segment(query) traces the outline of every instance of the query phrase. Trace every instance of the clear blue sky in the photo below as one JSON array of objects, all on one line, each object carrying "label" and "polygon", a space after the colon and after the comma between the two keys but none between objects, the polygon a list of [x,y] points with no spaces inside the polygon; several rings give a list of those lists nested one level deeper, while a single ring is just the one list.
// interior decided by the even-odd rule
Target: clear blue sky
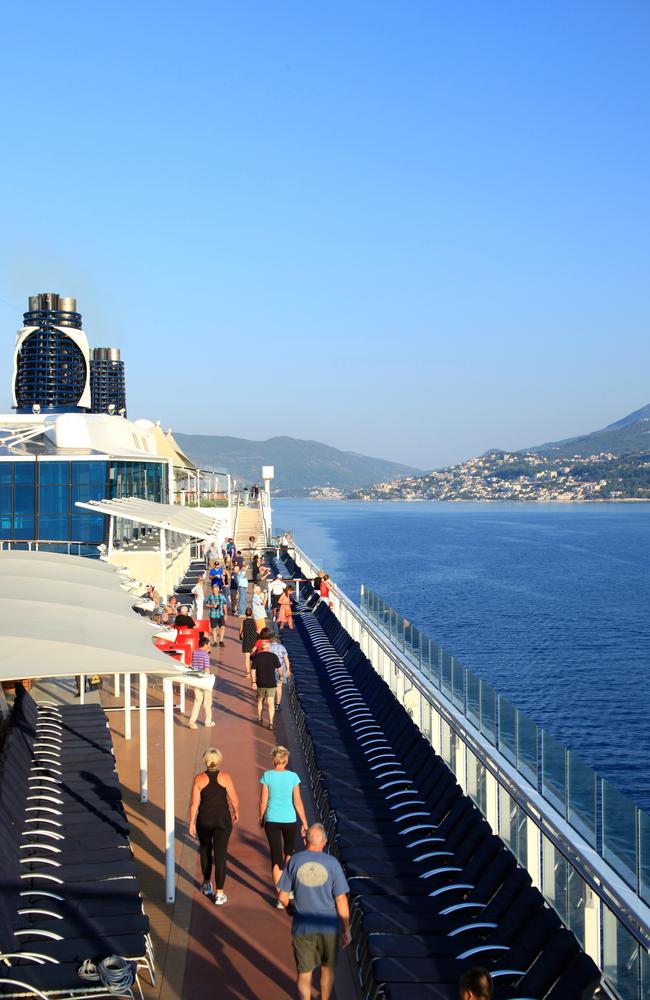
[{"label": "clear blue sky", "polygon": [[5,5],[1,47],[0,382],[6,407],[14,336],[28,295],[46,289],[77,296],[91,344],[121,346],[126,361],[129,415],[157,418],[177,430],[263,438],[277,433],[313,438],[338,446],[431,468],[497,446],[514,448],[597,428],[650,401],[650,4],[645,0],[418,2],[169,2],[62,3]]}]

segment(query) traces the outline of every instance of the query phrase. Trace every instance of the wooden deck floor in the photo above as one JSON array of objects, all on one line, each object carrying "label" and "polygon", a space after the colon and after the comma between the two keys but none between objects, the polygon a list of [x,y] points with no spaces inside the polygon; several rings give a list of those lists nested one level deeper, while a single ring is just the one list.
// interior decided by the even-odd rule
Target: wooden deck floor
[{"label": "wooden deck floor", "polygon": [[[277,718],[274,733],[257,726],[253,691],[244,682],[242,659],[235,624],[228,624],[225,649],[212,653],[217,675],[214,696],[214,729],[187,729],[187,717],[176,713],[175,724],[177,902],[167,905],[164,892],[162,711],[149,712],[149,803],[139,801],[139,757],[137,716],[133,716],[133,739],[125,742],[123,712],[109,712],[116,754],[147,913],[151,921],[158,975],[156,988],[143,981],[146,998],[196,1000],[214,989],[223,998],[278,1000],[296,994],[288,914],[276,909],[266,839],[257,822],[260,773],[270,765],[270,751],[275,742],[287,745],[292,752],[291,766],[305,778],[304,761],[298,747],[288,701]],[[234,829],[229,846],[226,906],[217,907],[201,894],[197,844],[186,832],[192,775],[203,769],[201,754],[213,744],[224,752],[223,769],[231,773],[240,799],[240,820]],[[357,998],[349,949],[338,962],[336,995],[339,1000]],[[102,701],[107,709],[118,703],[110,691],[102,692]],[[305,796],[310,821],[317,819],[309,794]],[[162,704],[162,691],[150,691],[151,704]],[[137,701],[133,684],[133,704]]]}]

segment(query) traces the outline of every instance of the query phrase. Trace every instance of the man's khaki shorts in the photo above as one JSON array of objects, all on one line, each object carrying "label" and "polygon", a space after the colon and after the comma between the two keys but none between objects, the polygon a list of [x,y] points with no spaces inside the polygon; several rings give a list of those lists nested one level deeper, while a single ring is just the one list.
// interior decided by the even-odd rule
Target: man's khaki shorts
[{"label": "man's khaki shorts", "polygon": [[257,700],[261,701],[265,698],[269,698],[274,697],[276,691],[276,687],[257,687]]},{"label": "man's khaki shorts", "polygon": [[338,952],[338,933],[320,934],[296,935],[292,936],[292,945],[297,971],[301,973],[311,972],[316,968],[323,966],[330,968],[335,968]]}]

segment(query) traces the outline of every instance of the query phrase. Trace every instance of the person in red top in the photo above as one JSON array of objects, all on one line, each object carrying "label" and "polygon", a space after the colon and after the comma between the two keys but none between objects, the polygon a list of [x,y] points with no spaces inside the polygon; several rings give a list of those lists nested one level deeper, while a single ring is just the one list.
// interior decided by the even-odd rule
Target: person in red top
[{"label": "person in red top", "polygon": [[320,588],[320,593],[321,599],[325,602],[331,607],[332,603],[329,595],[330,595],[331,584],[329,583],[329,579],[330,579],[328,574],[324,574],[321,579]]}]

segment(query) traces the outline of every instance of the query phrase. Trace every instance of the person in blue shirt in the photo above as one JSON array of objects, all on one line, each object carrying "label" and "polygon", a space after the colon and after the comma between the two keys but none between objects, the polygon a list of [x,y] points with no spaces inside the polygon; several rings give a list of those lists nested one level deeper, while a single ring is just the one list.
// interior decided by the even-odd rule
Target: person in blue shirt
[{"label": "person in blue shirt", "polygon": [[204,600],[204,608],[208,615],[212,640],[212,645],[217,645],[217,641],[221,647],[225,646],[224,636],[228,610],[227,605],[227,601],[216,582],[212,587],[212,593]]},{"label": "person in blue shirt", "polygon": [[[295,850],[297,819],[301,820],[301,835],[303,839],[307,831],[307,822],[300,791],[300,777],[294,772],[287,769],[289,758],[289,751],[284,746],[276,746],[272,751],[273,768],[262,773],[260,781],[259,821],[267,836],[270,850],[273,880],[277,891],[278,882],[287,862]],[[278,908],[283,908],[282,904],[278,902]]]},{"label": "person in blue shirt", "polygon": [[289,861],[278,883],[279,900],[285,907],[289,902],[291,892],[294,897],[294,911],[292,927],[292,946],[297,969],[297,987],[301,1000],[308,1000],[311,996],[312,973],[315,968],[320,968],[320,993],[322,1000],[329,1000],[333,987],[338,948],[349,946],[351,939],[349,921],[348,885],[342,868],[337,859],[325,853],[327,838],[323,825],[317,822],[308,829],[306,837],[307,849],[294,854]]}]

